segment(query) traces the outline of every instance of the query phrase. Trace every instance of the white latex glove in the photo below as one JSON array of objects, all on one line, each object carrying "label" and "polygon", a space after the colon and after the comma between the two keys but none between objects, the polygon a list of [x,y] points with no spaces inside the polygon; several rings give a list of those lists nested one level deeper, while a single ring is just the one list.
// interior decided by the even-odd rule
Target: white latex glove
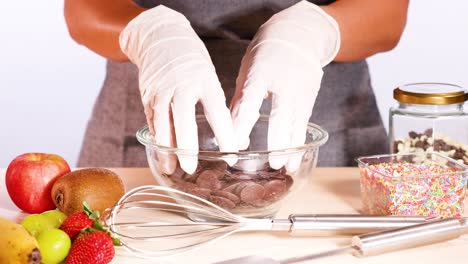
[{"label": "white latex glove", "polygon": [[[337,22],[316,5],[306,1],[302,1],[276,14],[261,26],[250,44],[242,60],[239,74],[236,83],[236,91],[231,106],[232,115],[239,149],[246,149],[249,144],[249,135],[259,116],[259,112],[263,99],[272,96],[272,106],[268,134],[268,150],[277,150],[299,146],[305,142],[306,129],[321,83],[323,73],[322,68],[333,60],[339,50],[340,42],[340,35]],[[288,171],[294,171],[298,166],[302,156],[297,156],[292,157],[271,155],[269,159],[271,167],[278,169],[287,164]]]},{"label": "white latex glove", "polygon": [[[120,45],[122,50],[139,69],[139,87],[148,125],[154,137],[155,142],[160,145],[195,151],[199,151],[198,135],[195,112],[195,104],[200,101],[203,105],[206,117],[215,135],[221,151],[237,151],[232,122],[229,110],[226,106],[225,96],[206,48],[191,26],[189,21],[181,14],[164,6],[159,6],[142,13],[131,21],[120,34]],[[197,155],[178,155],[181,168],[188,173],[193,173],[197,166]],[[177,165],[174,155],[167,155],[161,152],[157,155],[160,160],[162,170],[166,173],[172,173]]]}]

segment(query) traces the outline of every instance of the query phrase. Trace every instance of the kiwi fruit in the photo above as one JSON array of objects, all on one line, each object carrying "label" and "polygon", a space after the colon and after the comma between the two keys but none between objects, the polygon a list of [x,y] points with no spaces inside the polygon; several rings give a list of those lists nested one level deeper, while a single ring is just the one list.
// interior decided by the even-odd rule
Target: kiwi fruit
[{"label": "kiwi fruit", "polygon": [[115,205],[125,192],[125,188],[121,179],[117,174],[110,170],[102,168],[86,168],[72,171],[59,178],[53,185],[51,193],[54,203],[58,209],[66,215],[70,215],[75,212],[83,211],[83,202],[86,201],[90,206],[92,210],[98,211],[102,214],[104,210]]}]

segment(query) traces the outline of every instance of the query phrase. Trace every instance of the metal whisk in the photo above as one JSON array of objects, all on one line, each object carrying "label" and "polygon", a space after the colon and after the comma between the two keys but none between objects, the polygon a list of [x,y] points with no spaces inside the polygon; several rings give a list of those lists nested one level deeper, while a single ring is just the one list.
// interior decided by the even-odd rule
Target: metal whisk
[{"label": "metal whisk", "polygon": [[191,194],[167,187],[149,185],[138,187],[126,193],[110,211],[105,220],[106,225],[112,233],[120,238],[123,246],[127,248],[132,253],[141,257],[161,257],[180,253],[206,245],[236,232],[245,231],[286,231],[303,235],[312,233],[323,232],[334,235],[351,235],[386,229],[406,226],[424,222],[429,220],[423,217],[377,216],[326,214],[304,215],[290,215],[288,219],[258,219],[246,218],[233,214],[222,208],[208,201]]}]

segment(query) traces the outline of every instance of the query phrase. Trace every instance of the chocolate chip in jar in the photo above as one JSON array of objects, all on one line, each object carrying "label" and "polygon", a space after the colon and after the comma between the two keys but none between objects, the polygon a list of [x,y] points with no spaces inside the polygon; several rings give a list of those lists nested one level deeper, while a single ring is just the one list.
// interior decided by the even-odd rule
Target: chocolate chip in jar
[{"label": "chocolate chip in jar", "polygon": [[433,133],[433,129],[431,128],[427,129],[426,129],[423,134],[427,137],[432,137]]},{"label": "chocolate chip in jar", "polygon": [[[466,104],[468,100],[468,89],[454,84],[422,82],[401,85],[393,90],[393,96],[396,104],[390,108],[389,117],[389,129],[391,140],[391,144],[398,142],[396,147],[391,151],[395,154],[412,153],[424,152],[429,153],[434,152],[450,158],[456,159],[458,163],[464,163],[464,157],[468,157],[468,115]],[[455,155],[457,147],[462,147],[465,151],[464,156]]]},{"label": "chocolate chip in jar", "polygon": [[410,131],[409,133],[409,137],[412,139],[414,139],[420,137],[421,135],[413,131]]},{"label": "chocolate chip in jar", "polygon": [[[394,153],[398,153],[427,152],[436,152],[454,159],[460,162],[468,165],[468,146],[466,145],[460,144],[447,137],[435,134],[432,129],[428,129],[423,133],[421,134],[414,131],[410,131],[407,138],[394,141],[394,147],[395,145]],[[413,162],[410,159],[409,162]]]}]

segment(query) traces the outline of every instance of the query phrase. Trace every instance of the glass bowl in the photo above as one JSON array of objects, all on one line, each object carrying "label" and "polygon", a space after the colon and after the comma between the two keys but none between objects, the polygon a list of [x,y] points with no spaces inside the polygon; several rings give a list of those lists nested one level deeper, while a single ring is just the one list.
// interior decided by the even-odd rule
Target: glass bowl
[{"label": "glass bowl", "polygon": [[444,218],[459,217],[463,214],[468,172],[468,167],[460,162],[438,153],[430,152],[419,152],[361,157],[357,159],[360,170],[360,187],[364,213],[379,215],[416,215],[430,217],[440,217]]},{"label": "glass bowl", "polygon": [[[250,147],[244,151],[234,152],[220,152],[213,133],[207,121],[203,115],[197,115],[197,120],[200,151],[193,151],[156,145],[147,126],[139,130],[136,135],[139,142],[145,146],[148,163],[154,177],[160,185],[177,189],[201,197],[214,203],[235,214],[247,217],[269,217],[275,214],[286,197],[297,190],[312,174],[312,170],[316,166],[319,149],[328,139],[328,133],[317,125],[309,123],[307,128],[305,141],[303,145],[293,148],[270,151],[267,150],[267,137],[269,116],[261,115],[250,135]],[[160,160],[171,156],[176,157],[191,156],[197,156],[198,166],[194,174],[187,174],[178,165],[173,173],[165,173],[162,169]],[[269,166],[270,158],[286,158],[299,160],[298,167],[294,171],[288,170],[286,165],[279,169],[274,169]],[[234,157],[237,161],[231,167],[224,160],[232,160]]]}]

